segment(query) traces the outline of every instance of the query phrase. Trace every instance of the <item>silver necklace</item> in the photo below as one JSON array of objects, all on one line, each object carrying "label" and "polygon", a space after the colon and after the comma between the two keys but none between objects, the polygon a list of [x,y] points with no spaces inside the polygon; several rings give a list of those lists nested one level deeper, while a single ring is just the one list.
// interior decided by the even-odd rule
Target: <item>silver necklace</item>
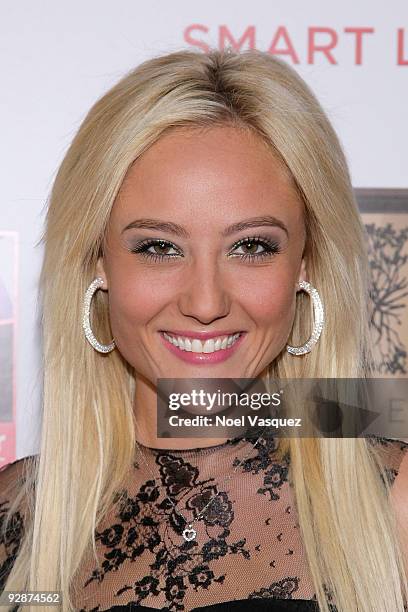
[{"label": "silver necklace", "polygon": [[[177,509],[175,504],[172,499],[167,496],[166,498],[172,505],[174,510],[183,520],[186,525],[182,533],[184,540],[188,542],[196,539],[197,533],[196,529],[194,529],[193,524],[202,516],[205,511],[216,498],[219,493],[213,496],[199,513],[192,521],[188,523],[183,515]],[[223,483],[232,478],[238,468],[242,464],[257,445],[261,439],[266,427],[260,435],[247,454],[235,467],[232,473],[220,481]],[[156,478],[141,450],[139,444],[136,442],[137,449],[152,477],[155,481]]]}]

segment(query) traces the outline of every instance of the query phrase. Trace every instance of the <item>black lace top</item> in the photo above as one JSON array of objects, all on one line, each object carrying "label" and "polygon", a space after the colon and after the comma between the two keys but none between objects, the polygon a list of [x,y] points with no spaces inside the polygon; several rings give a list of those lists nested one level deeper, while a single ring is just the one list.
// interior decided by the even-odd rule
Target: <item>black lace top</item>
[{"label": "black lace top", "polygon": [[[300,533],[289,474],[290,457],[278,461],[275,454],[279,438],[265,438],[253,449],[254,439],[240,438],[212,447],[188,450],[161,450],[141,447],[144,459],[136,454],[127,486],[116,493],[115,506],[96,531],[98,566],[90,549],[85,556],[76,576],[73,597],[75,608],[81,612],[151,610],[212,612],[225,611],[271,611],[302,612],[319,610]],[[10,537],[0,538],[0,585],[2,589],[15,557],[24,526],[20,515],[15,517],[14,528]],[[381,447],[390,481],[394,481],[408,443],[373,436],[369,441]],[[10,502],[2,492],[23,460],[19,460],[0,471],[0,523]],[[191,522],[216,493],[215,499],[194,523],[197,535],[195,540],[187,541],[181,536],[186,521]],[[168,498],[172,500],[183,516],[177,514]]]}]

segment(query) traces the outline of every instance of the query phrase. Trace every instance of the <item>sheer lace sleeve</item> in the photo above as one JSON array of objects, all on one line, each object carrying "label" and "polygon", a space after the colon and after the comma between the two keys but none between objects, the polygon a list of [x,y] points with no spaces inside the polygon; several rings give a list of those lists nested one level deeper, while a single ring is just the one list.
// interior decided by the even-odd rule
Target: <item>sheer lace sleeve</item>
[{"label": "sheer lace sleeve", "polygon": [[399,468],[404,457],[408,450],[408,441],[404,441],[399,439],[395,439],[379,436],[368,436],[368,441],[373,447],[378,455],[383,466],[384,466],[388,482],[392,488],[392,486],[398,474]]},{"label": "sheer lace sleeve", "polygon": [[0,468],[0,592],[4,591],[4,585],[12,568],[19,549],[24,530],[24,524],[25,508],[20,505],[13,514],[6,530],[4,529],[5,525],[5,518],[10,506],[23,482],[23,477],[24,459],[19,459]]}]

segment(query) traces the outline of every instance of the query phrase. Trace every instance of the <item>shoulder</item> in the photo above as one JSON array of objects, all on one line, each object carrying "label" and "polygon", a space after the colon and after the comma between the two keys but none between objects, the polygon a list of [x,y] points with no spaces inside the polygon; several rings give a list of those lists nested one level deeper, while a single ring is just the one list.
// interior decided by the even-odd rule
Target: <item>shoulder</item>
[{"label": "shoulder", "polygon": [[401,461],[391,491],[392,498],[394,503],[403,503],[406,512],[407,522],[407,528],[408,526],[408,453],[406,452]]},{"label": "shoulder", "polygon": [[12,567],[20,546],[21,540],[24,533],[24,522],[28,506],[25,499],[16,502],[16,507],[12,507],[24,483],[26,475],[26,470],[31,462],[35,459],[36,455],[32,455],[24,458],[18,459],[11,463],[4,466],[0,469],[0,593]]},{"label": "shoulder", "polygon": [[385,467],[388,474],[391,487],[390,494],[390,499],[391,503],[397,523],[397,533],[400,543],[408,575],[408,440],[400,440],[384,438],[379,438],[372,442],[380,449],[385,463]]},{"label": "shoulder", "polygon": [[26,480],[28,472],[30,472],[38,456],[39,455],[31,455],[14,461],[0,468],[0,513],[3,514],[9,506],[16,498]]},{"label": "shoulder", "polygon": [[394,465],[394,469],[395,473],[391,490],[391,495],[393,504],[396,508],[400,516],[404,515],[407,519],[406,523],[408,529],[408,451],[407,453],[408,445],[408,441],[399,441],[401,450],[396,461],[397,466]]},{"label": "shoulder", "polygon": [[26,457],[19,459],[0,468],[0,525],[1,523],[1,518],[7,511],[9,507],[15,500],[22,488],[27,476],[27,470],[29,470],[38,455],[31,455]]},{"label": "shoulder", "polygon": [[386,473],[388,481],[393,490],[400,479],[401,470],[405,467],[408,454],[408,440],[397,439],[374,435],[370,436],[367,436],[367,441],[374,450]]},{"label": "shoulder", "polygon": [[28,457],[25,458],[17,459],[13,462],[5,465],[0,468],[0,495],[4,495],[3,494],[8,487],[9,488],[16,479],[21,477],[25,462],[30,458]]},{"label": "shoulder", "polygon": [[37,455],[29,455],[31,456],[24,457],[6,465],[0,468],[0,503],[11,502],[14,497],[18,492],[25,480],[26,476],[26,472],[32,463],[36,459]]}]

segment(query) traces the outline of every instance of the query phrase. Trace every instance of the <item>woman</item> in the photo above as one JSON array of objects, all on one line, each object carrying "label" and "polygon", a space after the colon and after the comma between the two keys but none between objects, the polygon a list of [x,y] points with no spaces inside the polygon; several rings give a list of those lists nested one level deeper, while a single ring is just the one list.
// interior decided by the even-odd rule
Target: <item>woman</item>
[{"label": "woman", "polygon": [[[394,524],[400,504],[392,503],[390,488],[398,486],[398,499],[403,500],[407,478],[397,474],[408,444],[379,438],[261,438],[256,446],[248,437],[164,439],[155,434],[156,383],[159,378],[233,377],[258,378],[364,377],[371,373],[368,301],[369,282],[363,227],[356,207],[346,162],[334,130],[308,87],[286,63],[259,51],[198,53],[186,50],[151,59],[133,70],[93,106],[65,156],[53,186],[44,233],[45,253],[41,282],[44,311],[44,412],[40,455],[16,462],[2,472],[2,501],[15,526],[5,559],[6,590],[63,590],[62,610],[224,610],[229,601],[231,610],[318,610],[403,612],[407,588],[400,528]],[[324,311],[324,326],[310,335],[310,296]]]}]

